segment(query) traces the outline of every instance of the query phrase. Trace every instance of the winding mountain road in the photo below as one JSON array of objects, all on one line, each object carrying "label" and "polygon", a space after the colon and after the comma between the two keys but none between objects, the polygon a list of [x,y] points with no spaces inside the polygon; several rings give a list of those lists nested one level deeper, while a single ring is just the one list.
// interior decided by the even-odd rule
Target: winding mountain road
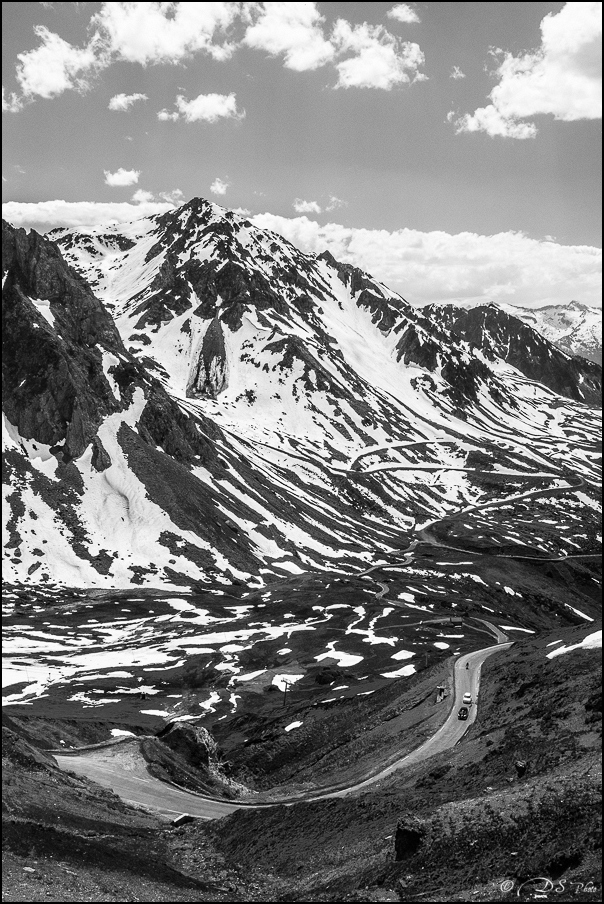
[{"label": "winding mountain road", "polygon": [[[503,631],[484,619],[479,619],[495,637],[498,643],[459,657],[454,668],[455,695],[451,711],[440,729],[413,751],[397,759],[374,774],[349,786],[331,786],[315,791],[267,801],[225,801],[187,791],[161,781],[150,774],[136,740],[92,748],[81,748],[72,752],[56,751],[52,754],[61,768],[85,776],[110,789],[129,803],[152,809],[171,816],[182,813],[205,819],[220,818],[238,809],[256,808],[348,796],[364,790],[396,771],[409,767],[451,748],[458,743],[476,719],[482,663],[491,655],[512,645]],[[413,551],[420,542],[445,547],[429,530],[433,525],[465,516],[473,511],[500,506],[512,501],[576,490],[585,483],[582,477],[569,484],[545,490],[538,488],[505,498],[471,506],[463,510],[447,515],[416,529],[416,535],[407,549],[399,553],[402,565],[410,564],[414,557]],[[464,694],[469,692],[473,697],[467,721],[457,719]],[[391,463],[372,467],[367,471],[408,470],[419,469],[415,466]],[[388,585],[373,578],[380,589],[375,597],[382,600],[388,591]],[[357,576],[369,575],[383,567],[385,563],[370,567]],[[377,450],[373,448],[358,455],[353,461],[349,473],[361,458]],[[530,478],[561,476],[552,474],[530,474]],[[447,470],[441,467],[424,466],[424,470]],[[400,447],[425,443],[396,443]],[[451,470],[475,470],[459,468],[447,468]]]},{"label": "winding mountain road", "polygon": [[[71,752],[54,750],[53,755],[61,768],[86,777],[111,790],[127,802],[155,810],[170,816],[185,813],[198,818],[210,819],[219,818],[239,809],[256,808],[348,796],[368,788],[399,769],[409,767],[446,750],[458,743],[476,718],[481,666],[487,657],[498,651],[509,648],[511,644],[499,629],[485,622],[501,641],[486,648],[463,655],[454,664],[455,694],[452,708],[444,724],[435,733],[416,749],[363,780],[349,786],[331,786],[319,790],[268,801],[225,801],[183,790],[153,777],[149,772],[136,740],[89,748],[81,748]],[[471,692],[473,701],[467,721],[458,720],[457,713],[466,692]]]}]

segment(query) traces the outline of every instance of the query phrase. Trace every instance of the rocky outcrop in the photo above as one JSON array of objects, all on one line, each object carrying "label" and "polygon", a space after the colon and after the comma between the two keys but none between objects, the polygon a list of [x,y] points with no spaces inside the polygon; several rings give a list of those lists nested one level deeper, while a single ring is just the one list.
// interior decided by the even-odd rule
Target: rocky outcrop
[{"label": "rocky outcrop", "polygon": [[207,730],[200,726],[195,726],[185,722],[175,722],[170,724],[157,735],[163,743],[175,752],[190,765],[198,769],[208,769],[218,763],[218,749],[215,741]]},{"label": "rocky outcrop", "polygon": [[398,819],[394,841],[395,853],[395,860],[401,861],[411,857],[417,852],[426,834],[426,827],[423,821],[416,817],[411,815],[406,815]]},{"label": "rocky outcrop", "polygon": [[187,388],[187,396],[196,398],[203,397],[216,398],[221,391],[226,388],[228,375],[227,364],[227,357],[223,330],[219,319],[215,316],[210,323],[203,338],[197,357],[193,362]]},{"label": "rocky outcrop", "polygon": [[[62,446],[63,456],[68,459],[81,455],[92,439],[105,416],[121,409],[122,405],[116,398],[102,368],[102,347],[118,355],[126,352],[111,317],[81,278],[67,266],[57,248],[33,231],[28,234],[3,223],[3,265],[5,274],[2,309],[2,335],[3,411],[22,436],[52,446]],[[48,301],[49,319],[40,313],[36,301]]]},{"label": "rocky outcrop", "polygon": [[101,472],[111,466],[111,459],[100,439],[97,436],[93,438],[92,445],[92,452],[91,463],[93,468],[98,471]]},{"label": "rocky outcrop", "polygon": [[32,230],[28,234],[22,229],[16,229],[3,221],[2,244],[2,264],[3,274],[8,272],[7,283],[18,286],[25,295],[35,299],[48,300],[57,331],[66,339],[90,348],[99,343],[115,352],[125,352],[123,344],[112,318],[101,302],[94,296],[87,282],[66,263],[58,247],[53,243]]}]

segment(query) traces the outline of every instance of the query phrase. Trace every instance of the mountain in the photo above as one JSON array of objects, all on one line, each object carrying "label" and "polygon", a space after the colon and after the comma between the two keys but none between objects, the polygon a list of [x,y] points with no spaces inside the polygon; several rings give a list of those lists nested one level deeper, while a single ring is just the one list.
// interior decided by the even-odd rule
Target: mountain
[{"label": "mountain", "polygon": [[[519,316],[544,336],[569,354],[580,355],[602,364],[602,310],[572,300],[567,306],[551,305],[534,309],[522,308]],[[505,306],[509,313],[511,306]]]},{"label": "mountain", "polygon": [[513,366],[529,378],[540,382],[559,394],[581,402],[601,403],[601,367],[593,362],[567,354],[542,336],[540,332],[525,323],[523,319],[491,303],[470,308],[461,308],[455,305],[429,305],[421,309],[424,316],[429,320],[445,326],[456,335],[480,349],[490,361],[502,360]]},{"label": "mountain", "polygon": [[[66,583],[74,586],[183,585],[248,582],[261,586],[267,578],[336,569],[346,574],[410,538],[415,524],[492,495],[483,475],[493,470],[509,481],[562,472],[562,466],[587,474],[591,465],[571,441],[579,418],[587,437],[596,424],[597,367],[572,361],[541,339],[537,361],[531,347],[522,358],[517,322],[502,323],[499,346],[480,342],[472,329],[465,336],[448,316],[429,317],[360,269],[338,263],[327,253],[306,256],[278,235],[255,228],[244,218],[198,198],[176,210],[119,226],[79,231],[55,230],[50,239],[5,226],[4,272],[4,410],[9,474],[7,576],[16,581]],[[504,354],[506,328],[515,352]]]},{"label": "mountain", "polygon": [[[597,744],[602,731],[596,620],[601,617],[599,367],[568,355],[514,317],[489,310],[463,318],[441,309],[419,311],[367,273],[324,254],[309,255],[234,213],[197,198],[175,210],[120,226],[56,231],[48,238],[3,225],[4,659],[5,820],[7,892],[36,896],[43,884],[68,897],[155,900],[394,899],[416,895],[444,899],[492,898],[502,876],[575,878],[582,886],[597,881]],[[115,798],[96,781],[124,789],[144,806],[166,806],[161,780],[235,802],[288,800],[289,805],[242,809],[215,823],[169,826]],[[394,772],[391,766],[455,719],[453,675],[478,684],[478,664],[466,673],[458,656],[487,656],[480,675],[480,705],[459,743]],[[296,804],[305,793],[350,784],[385,774],[358,794]],[[94,783],[75,775],[82,759],[93,765]],[[94,754],[76,755],[68,747],[100,743]]]},{"label": "mountain", "polygon": [[[513,305],[500,302],[496,304],[491,302],[487,307],[495,307],[511,316],[519,319],[530,326],[545,338],[569,355],[583,357],[602,365],[602,309],[586,305],[572,300],[568,305],[548,305],[537,308],[531,308]],[[483,303],[455,305],[459,309],[486,308]]]}]

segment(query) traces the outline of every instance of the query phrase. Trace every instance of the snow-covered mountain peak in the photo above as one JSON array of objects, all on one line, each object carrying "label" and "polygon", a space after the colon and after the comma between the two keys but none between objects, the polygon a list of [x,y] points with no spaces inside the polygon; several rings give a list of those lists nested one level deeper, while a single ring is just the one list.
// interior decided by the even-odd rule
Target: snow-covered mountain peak
[{"label": "snow-covered mountain peak", "polygon": [[[117,226],[55,231],[53,241],[12,231],[9,246],[18,247],[22,262],[9,262],[4,316],[10,352],[5,382],[9,460],[18,489],[11,497],[11,541],[21,553],[10,558],[11,574],[50,574],[38,568],[35,518],[56,526],[56,550],[45,566],[57,579],[105,584],[204,581],[221,574],[224,580],[336,566],[344,571],[420,519],[472,501],[481,491],[472,481],[476,461],[488,468],[551,470],[551,450],[585,470],[586,461],[567,446],[578,419],[591,427],[595,376],[581,364],[566,365],[561,389],[551,385],[551,363],[568,359],[542,338],[534,374],[509,352],[512,333],[497,319],[497,345],[481,343],[436,312],[416,309],[370,275],[327,254],[305,254],[278,235],[256,228],[245,217],[198,198],[177,209]],[[358,457],[367,458],[368,473],[356,474]],[[36,361],[44,362],[42,384]]]}]

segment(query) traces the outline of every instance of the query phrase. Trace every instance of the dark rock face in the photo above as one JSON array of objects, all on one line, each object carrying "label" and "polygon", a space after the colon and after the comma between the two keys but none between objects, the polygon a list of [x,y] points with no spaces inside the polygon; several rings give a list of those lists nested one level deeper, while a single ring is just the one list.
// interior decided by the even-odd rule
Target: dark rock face
[{"label": "dark rock face", "polygon": [[16,229],[3,221],[2,246],[2,263],[3,273],[7,271],[12,282],[31,298],[41,299],[50,301],[50,309],[61,335],[74,342],[91,348],[98,343],[115,352],[124,352],[123,344],[112,318],[99,300],[93,295],[87,282],[66,264],[58,247],[53,243],[32,230],[28,234],[22,229]]},{"label": "dark rock face", "polygon": [[141,438],[153,448],[159,445],[168,456],[178,462],[189,464],[197,459],[204,464],[214,463],[216,459],[216,451],[213,441],[221,436],[220,430],[209,420],[198,415],[196,421],[186,416],[177,405],[158,384],[154,383],[148,389],[148,400],[138,423],[138,432]]},{"label": "dark rock face", "polygon": [[[22,436],[50,445],[64,444],[64,455],[72,458],[81,455],[95,434],[104,417],[121,409],[102,368],[102,352],[97,343],[116,354],[124,353],[123,345],[110,316],[82,279],[65,264],[58,249],[33,231],[29,234],[3,223],[3,264],[6,274],[3,292],[2,322],[3,344],[3,410]],[[40,313],[31,298],[48,301],[53,326]]]},{"label": "dark rock face", "polygon": [[197,358],[192,367],[189,385],[187,389],[187,397],[206,397],[215,398],[227,386],[227,357],[223,331],[219,320],[215,317],[210,323],[204,336]]},{"label": "dark rock face", "polygon": [[426,829],[424,824],[419,818],[409,815],[398,819],[394,842],[395,850],[395,860],[399,861],[407,859],[417,852],[426,834]]},{"label": "dark rock face", "polygon": [[560,395],[589,404],[601,404],[601,366],[581,357],[570,357],[521,320],[502,310],[492,303],[467,310],[453,305],[431,305],[422,309],[423,316],[435,325],[449,329],[454,336],[464,339],[479,349],[492,361],[499,357],[513,366],[530,379],[538,381]]},{"label": "dark rock face", "polygon": [[98,471],[101,472],[111,466],[111,459],[99,438],[95,436],[92,442],[92,452],[91,463],[93,468]]},{"label": "dark rock face", "polygon": [[[193,421],[185,416],[159,383],[147,374],[143,366],[126,352],[110,315],[81,278],[64,261],[58,248],[41,236],[3,224],[3,262],[7,272],[3,294],[2,322],[3,342],[3,409],[22,436],[62,449],[64,460],[79,457],[93,440],[93,467],[102,471],[112,463],[96,434],[105,417],[122,410],[131,402],[136,385],[144,389],[148,401],[140,420],[141,436],[154,447],[158,445],[177,460],[190,462],[199,455],[205,462],[213,457],[213,443],[206,437],[219,435],[216,427],[204,420],[205,439]],[[119,388],[120,400],[116,398],[102,368],[103,347],[121,359],[110,370]],[[30,298],[49,300],[53,326],[42,316]]]},{"label": "dark rock face", "polygon": [[207,769],[218,760],[218,754],[216,742],[205,728],[182,722],[168,724],[157,736],[167,746],[182,757],[189,765],[199,769]]}]

